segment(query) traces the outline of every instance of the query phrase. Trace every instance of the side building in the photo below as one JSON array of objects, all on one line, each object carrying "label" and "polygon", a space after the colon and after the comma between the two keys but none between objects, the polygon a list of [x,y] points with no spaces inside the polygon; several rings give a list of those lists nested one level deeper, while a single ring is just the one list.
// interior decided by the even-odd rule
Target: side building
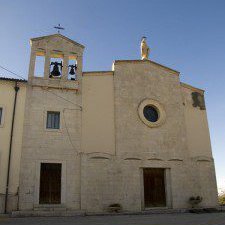
[{"label": "side building", "polygon": [[23,131],[24,113],[26,94],[26,85],[27,81],[23,80],[8,78],[0,77],[0,213],[4,213],[6,207],[10,211],[14,210],[18,210],[18,203],[19,183],[20,161],[21,158],[22,140]]},{"label": "side building", "polygon": [[[82,66],[84,46],[59,34],[55,34],[38,38],[31,39],[31,53],[28,82],[26,86],[26,103],[24,109],[22,148],[20,166],[19,189],[19,200],[18,205],[19,211],[39,212],[48,210],[52,211],[91,212],[106,212],[111,204],[120,204],[123,211],[137,212],[154,208],[175,209],[186,209],[192,207],[188,198],[199,196],[203,198],[199,206],[205,208],[217,207],[217,191],[214,164],[211,148],[204,98],[204,91],[180,82],[179,72],[149,60],[116,60],[113,64],[112,71],[83,72]],[[36,72],[37,64],[42,61],[42,72]],[[18,209],[14,207],[7,210],[11,211]]]}]

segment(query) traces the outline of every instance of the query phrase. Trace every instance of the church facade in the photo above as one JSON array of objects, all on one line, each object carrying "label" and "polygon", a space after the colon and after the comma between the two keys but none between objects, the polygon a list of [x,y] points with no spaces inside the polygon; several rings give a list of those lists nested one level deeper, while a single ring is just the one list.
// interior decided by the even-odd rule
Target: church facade
[{"label": "church facade", "polygon": [[[49,209],[86,212],[104,212],[117,207],[123,211],[138,212],[157,208],[168,209],[184,209],[191,208],[190,199],[199,196],[201,200],[197,207],[206,208],[217,208],[217,190],[214,163],[211,148],[204,98],[204,91],[180,82],[179,72],[147,59],[139,60],[116,60],[113,64],[111,71],[83,72],[82,67],[84,46],[59,34],[31,39],[31,54],[28,81],[26,85],[26,99],[24,109],[23,134],[21,139],[22,145],[17,150],[20,156],[20,160],[18,180],[18,198],[13,198],[8,205],[8,211],[39,211]],[[43,74],[36,74],[36,64],[38,59],[43,59]]]}]

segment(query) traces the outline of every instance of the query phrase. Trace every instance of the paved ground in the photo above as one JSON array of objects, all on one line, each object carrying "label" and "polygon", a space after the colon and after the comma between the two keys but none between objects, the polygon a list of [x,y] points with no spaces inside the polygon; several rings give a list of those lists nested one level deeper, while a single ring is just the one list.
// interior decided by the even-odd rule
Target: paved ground
[{"label": "paved ground", "polygon": [[186,213],[182,214],[163,214],[141,215],[129,215],[117,216],[97,216],[75,217],[47,217],[49,218],[44,217],[18,218],[0,218],[0,225],[225,225],[225,213],[217,213],[197,214],[193,214]]}]

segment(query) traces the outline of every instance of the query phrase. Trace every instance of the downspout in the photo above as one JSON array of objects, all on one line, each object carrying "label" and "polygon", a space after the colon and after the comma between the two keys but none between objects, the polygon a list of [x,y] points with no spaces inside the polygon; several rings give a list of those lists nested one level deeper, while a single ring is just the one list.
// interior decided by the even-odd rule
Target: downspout
[{"label": "downspout", "polygon": [[11,128],[10,139],[9,154],[8,157],[7,176],[5,196],[5,205],[4,212],[6,215],[7,211],[8,198],[9,184],[10,167],[11,161],[12,145],[13,136],[14,126],[15,113],[17,100],[17,94],[19,90],[19,85],[18,87],[17,82],[15,82],[15,86],[14,88],[15,92],[14,101],[13,111],[12,120]]}]

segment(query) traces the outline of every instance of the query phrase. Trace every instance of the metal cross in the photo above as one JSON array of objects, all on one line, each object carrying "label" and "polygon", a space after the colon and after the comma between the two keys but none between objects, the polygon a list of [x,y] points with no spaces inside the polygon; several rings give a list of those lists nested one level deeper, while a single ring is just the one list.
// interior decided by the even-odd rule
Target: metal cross
[{"label": "metal cross", "polygon": [[60,34],[60,30],[64,30],[66,29],[60,26],[62,25],[58,24],[58,26],[54,26],[55,30],[56,28],[59,35]]}]

